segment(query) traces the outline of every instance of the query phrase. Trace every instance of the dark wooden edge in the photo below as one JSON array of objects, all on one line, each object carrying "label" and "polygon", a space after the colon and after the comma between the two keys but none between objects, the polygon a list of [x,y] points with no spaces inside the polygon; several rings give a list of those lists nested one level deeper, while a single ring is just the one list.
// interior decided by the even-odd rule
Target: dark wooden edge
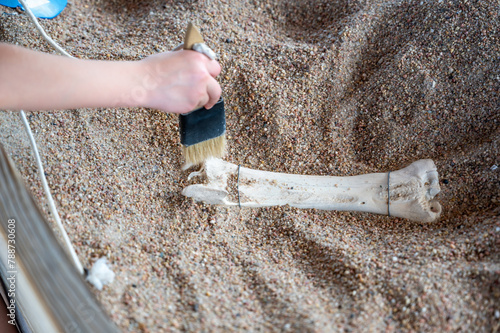
[{"label": "dark wooden edge", "polygon": [[[0,143],[0,227],[7,233],[9,219],[15,219],[16,263],[24,266],[29,281],[35,288],[62,332],[87,332],[91,333],[102,332],[120,332],[101,307],[99,303],[89,288],[87,283],[74,266],[72,261],[55,236],[50,226],[38,207],[35,201],[25,186],[21,177],[5,150]],[[7,249],[0,249],[0,251],[7,251]]]},{"label": "dark wooden edge", "polygon": [[[5,274],[8,270],[3,264],[3,262],[0,262],[0,295],[6,306],[10,304],[11,297],[8,296],[8,284],[7,275]],[[16,307],[15,330],[20,333],[32,333],[32,331],[28,323],[27,323],[21,310]],[[7,317],[6,320],[8,321],[12,318]],[[4,315],[4,313],[0,311],[0,315]],[[2,320],[6,318],[4,317]]]}]

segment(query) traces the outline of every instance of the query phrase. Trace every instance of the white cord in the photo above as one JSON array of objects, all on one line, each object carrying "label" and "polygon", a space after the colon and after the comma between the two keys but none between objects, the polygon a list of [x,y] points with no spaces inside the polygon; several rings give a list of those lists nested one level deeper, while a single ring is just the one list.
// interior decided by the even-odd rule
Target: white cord
[{"label": "white cord", "polygon": [[26,13],[27,13],[31,20],[34,24],[39,32],[46,41],[57,51],[61,54],[71,58],[73,58],[73,56],[72,56],[56,43],[51,37],[47,35],[43,28],[39,23],[37,19],[33,13],[32,12],[25,0],[19,0],[19,1],[22,5]]},{"label": "white cord", "polygon": [[21,109],[20,114],[31,144],[35,157],[36,162],[41,180],[43,188],[45,192],[48,201],[49,209],[57,224],[63,236],[64,242],[70,253],[75,265],[80,273],[83,274],[84,270],[82,265],[79,260],[68,236],[62,224],[53,199],[46,179],[42,162],[38,151],[37,146],[28,122],[26,118],[25,113]]},{"label": "white cord", "polygon": [[[65,244],[71,256],[78,271],[83,275],[85,274],[83,267],[74,249],[61,221],[46,180],[42,163],[39,154],[38,149],[31,130],[23,109],[20,113],[25,127],[31,142],[43,187],[49,204],[49,209],[53,216],[63,236]],[[89,273],[85,278],[100,291],[104,285],[111,283],[113,280],[115,275],[107,266],[105,258],[102,258],[97,261],[89,271]],[[44,39],[60,53],[68,57],[74,58],[68,53],[46,34],[44,30],[39,23],[37,19],[30,9],[25,0],[19,0],[28,15]]]}]

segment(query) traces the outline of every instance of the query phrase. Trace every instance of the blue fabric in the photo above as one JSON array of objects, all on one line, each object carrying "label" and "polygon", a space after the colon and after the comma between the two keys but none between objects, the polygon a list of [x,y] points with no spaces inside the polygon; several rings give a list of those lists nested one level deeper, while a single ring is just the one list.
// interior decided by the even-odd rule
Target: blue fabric
[{"label": "blue fabric", "polygon": [[[27,4],[35,16],[39,18],[45,18],[50,19],[55,17],[60,14],[67,4],[67,0],[26,0]],[[19,7],[23,8],[21,4],[16,0],[0,0],[0,5],[2,5],[15,8],[15,7]]]}]

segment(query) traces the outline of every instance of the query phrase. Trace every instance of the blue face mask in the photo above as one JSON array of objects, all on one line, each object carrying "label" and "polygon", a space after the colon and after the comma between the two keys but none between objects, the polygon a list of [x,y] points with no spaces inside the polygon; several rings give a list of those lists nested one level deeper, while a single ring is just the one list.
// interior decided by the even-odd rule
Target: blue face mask
[{"label": "blue face mask", "polygon": [[[60,14],[67,4],[67,0],[25,0],[27,4],[35,16],[39,18],[43,18],[50,19],[55,17]],[[16,0],[0,0],[0,5],[16,8],[14,7],[24,7]]]}]

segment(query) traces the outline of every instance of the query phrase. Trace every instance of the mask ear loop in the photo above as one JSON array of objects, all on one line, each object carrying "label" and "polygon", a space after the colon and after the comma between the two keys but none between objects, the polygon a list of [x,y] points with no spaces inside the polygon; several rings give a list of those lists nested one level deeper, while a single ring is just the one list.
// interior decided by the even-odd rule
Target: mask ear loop
[{"label": "mask ear loop", "polygon": [[387,214],[390,218],[391,214],[390,216],[390,172],[391,174],[390,170],[388,173],[387,182],[387,192],[388,196],[387,207]]},{"label": "mask ear loop", "polygon": [[239,185],[240,169],[240,164],[238,164],[237,179],[237,189],[238,201],[238,205],[241,210],[240,192],[239,189]]}]

